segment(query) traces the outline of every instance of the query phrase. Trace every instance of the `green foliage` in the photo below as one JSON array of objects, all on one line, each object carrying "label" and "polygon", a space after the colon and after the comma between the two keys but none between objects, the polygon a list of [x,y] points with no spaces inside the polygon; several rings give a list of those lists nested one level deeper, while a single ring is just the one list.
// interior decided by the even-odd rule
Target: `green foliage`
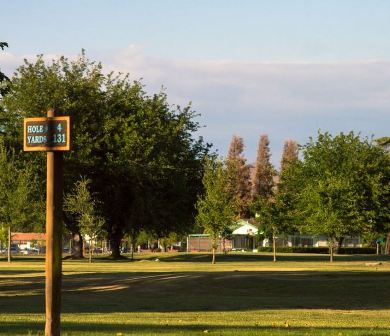
[{"label": "green foliage", "polygon": [[196,220],[198,224],[204,227],[206,233],[210,235],[214,249],[216,249],[218,240],[227,229],[234,224],[235,220],[234,205],[233,201],[226,195],[226,182],[227,174],[222,162],[217,159],[212,159],[208,158],[205,162],[205,173],[203,179],[203,183],[205,191],[204,195],[198,199],[197,204],[198,215],[197,215]]},{"label": "green foliage", "polygon": [[38,186],[38,182],[29,166],[21,166],[18,159],[13,150],[7,150],[0,138],[0,223],[6,227],[11,227],[11,231],[38,231],[42,230],[44,219],[44,203],[42,197],[37,196]]},{"label": "green foliage", "polygon": [[276,242],[275,240],[277,235],[286,231],[286,223],[285,218],[286,208],[283,207],[283,203],[280,201],[278,193],[273,198],[267,198],[259,196],[253,203],[253,208],[258,225],[259,236],[266,237],[273,240],[274,261],[276,261]]},{"label": "green foliage", "polygon": [[0,228],[0,246],[2,247],[7,244],[7,230],[5,226],[3,225],[1,225]]},{"label": "green foliage", "polygon": [[[25,61],[12,79],[12,90],[4,99],[5,110],[1,116],[1,128],[7,147],[21,151],[22,121],[24,117],[43,116],[50,107],[58,108],[60,114],[72,116],[73,126],[73,150],[64,154],[65,188],[66,193],[81,175],[91,180],[90,190],[101,203],[103,215],[106,221],[105,228],[112,241],[112,248],[119,253],[119,242],[126,232],[136,234],[142,228],[161,237],[172,231],[183,232],[190,230],[194,221],[196,196],[202,191],[201,181],[203,172],[202,159],[210,147],[200,139],[194,139],[193,134],[200,126],[193,120],[197,116],[189,106],[182,108],[170,105],[164,92],[150,96],[145,93],[141,82],[133,82],[126,76],[105,75],[100,64],[91,61],[83,54],[74,62],[64,57],[46,64],[41,55],[32,63]],[[36,152],[25,156],[43,181],[44,156]],[[66,225],[71,232],[79,233],[78,222],[66,215]]]},{"label": "green foliage", "polygon": [[253,192],[254,199],[252,205],[252,212],[254,213],[258,223],[259,231],[263,237],[271,238],[278,234],[286,232],[292,231],[292,223],[290,219],[293,210],[291,202],[293,187],[288,181],[288,170],[297,160],[297,144],[291,140],[285,142],[280,174],[278,178],[278,184],[274,183],[275,170],[270,161],[270,153],[268,135],[261,135],[259,142],[257,156],[255,180],[254,185],[256,187]]},{"label": "green foliage", "polygon": [[170,234],[165,237],[161,238],[160,241],[161,246],[166,250],[167,247],[174,244],[175,243],[179,242],[183,239],[177,233],[173,232],[170,233]]},{"label": "green foliage", "polygon": [[65,196],[64,203],[64,210],[72,215],[76,216],[80,228],[81,234],[89,236],[91,240],[96,239],[100,232],[104,224],[104,219],[97,213],[97,202],[93,198],[89,190],[90,180],[83,178],[76,182],[72,191]]},{"label": "green foliage", "polygon": [[390,197],[390,161],[382,149],[374,145],[366,139],[362,140],[352,132],[348,134],[342,133],[334,137],[327,133],[319,133],[317,141],[311,139],[303,148],[303,161],[295,166],[290,178],[297,189],[296,198],[300,230],[308,233],[328,235],[332,240],[341,238],[346,235],[357,235],[375,230],[383,231],[389,223],[390,217],[389,201]]},{"label": "green foliage", "polygon": [[136,238],[136,244],[139,245],[145,244],[149,241],[153,240],[155,238],[152,235],[143,230],[141,230],[138,234]]},{"label": "green foliage", "polygon": [[64,199],[64,210],[68,213],[76,218],[80,232],[85,238],[89,237],[89,260],[91,263],[93,246],[94,242],[101,232],[102,229],[105,222],[103,217],[97,213],[97,202],[92,196],[89,189],[90,180],[83,178],[76,182],[72,191],[67,194]]},{"label": "green foliage", "polygon": [[282,217],[282,210],[279,204],[274,199],[270,199],[259,197],[253,202],[252,208],[256,215],[255,215],[258,225],[259,232],[262,232],[262,235],[268,238],[275,236],[278,232],[283,232],[281,217]]}]

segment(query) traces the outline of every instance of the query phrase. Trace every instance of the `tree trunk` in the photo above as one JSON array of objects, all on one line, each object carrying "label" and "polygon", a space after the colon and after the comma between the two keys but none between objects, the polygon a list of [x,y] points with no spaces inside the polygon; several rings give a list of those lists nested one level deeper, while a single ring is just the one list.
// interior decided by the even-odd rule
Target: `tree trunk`
[{"label": "tree trunk", "polygon": [[92,239],[90,239],[89,250],[89,263],[93,262],[92,261],[92,254],[93,246]]},{"label": "tree trunk", "polygon": [[11,229],[9,225],[8,230],[8,244],[7,255],[7,259],[10,264],[11,260]]},{"label": "tree trunk", "polygon": [[276,259],[276,237],[277,236],[273,235],[273,262],[274,262],[278,261]]},{"label": "tree trunk", "polygon": [[387,235],[386,243],[385,248],[384,254],[385,254],[389,255],[390,253],[390,230]]},{"label": "tree trunk", "polygon": [[342,246],[343,240],[344,242],[344,237],[340,237],[337,241],[337,244],[335,252],[337,254],[339,254],[340,250]]},{"label": "tree trunk", "polygon": [[115,232],[117,233],[112,233],[110,237],[111,255],[111,256],[113,259],[117,259],[121,258],[120,245],[121,245],[122,235],[121,233]]},{"label": "tree trunk", "polygon": [[134,250],[136,245],[136,241],[135,237],[132,236],[131,243],[131,259],[134,260]]},{"label": "tree trunk", "polygon": [[329,246],[330,258],[330,262],[333,262],[333,251],[334,253],[333,249],[334,241],[332,237],[329,242]]},{"label": "tree trunk", "polygon": [[216,250],[214,246],[212,248],[212,264],[215,264],[216,254]]},{"label": "tree trunk", "polygon": [[83,258],[83,239],[80,233],[78,232],[72,232],[72,241],[73,241],[72,245],[71,254],[72,258]]}]

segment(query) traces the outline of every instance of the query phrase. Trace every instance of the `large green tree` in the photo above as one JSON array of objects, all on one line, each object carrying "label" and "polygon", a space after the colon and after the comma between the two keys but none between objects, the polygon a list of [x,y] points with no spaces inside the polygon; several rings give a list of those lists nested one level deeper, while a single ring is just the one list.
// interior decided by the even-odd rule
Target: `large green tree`
[{"label": "large green tree", "polygon": [[[22,145],[23,118],[28,117],[46,116],[48,108],[55,107],[63,114],[72,116],[73,126],[73,142],[72,151],[65,154],[65,193],[82,176],[96,175],[104,161],[101,144],[102,140],[102,127],[106,111],[104,86],[108,80],[102,73],[101,65],[90,61],[83,54],[78,60],[71,61],[64,57],[46,64],[41,55],[33,62],[26,62],[17,69],[16,75],[11,80],[11,90],[4,99],[4,110],[1,117],[2,123],[1,128],[7,147],[15,149],[15,153],[21,153]],[[41,194],[45,194],[45,154],[40,152],[28,153],[18,155],[24,162],[35,169],[35,174],[41,178]],[[64,220],[74,239],[74,252],[76,256],[82,256],[82,240],[77,221],[64,214]]]},{"label": "large green tree", "polygon": [[[1,129],[7,146],[21,151],[22,121],[23,117],[43,116],[50,107],[57,108],[62,115],[71,115],[73,123],[73,149],[65,155],[65,193],[82,175],[91,180],[91,191],[100,201],[106,224],[105,228],[110,238],[113,257],[119,257],[120,242],[125,232],[144,228],[162,237],[173,231],[188,231],[194,220],[196,198],[202,187],[202,159],[209,147],[200,139],[195,139],[192,134],[199,128],[195,120],[196,115],[189,106],[182,108],[169,104],[166,94],[162,92],[150,96],[145,93],[141,83],[130,81],[128,77],[103,73],[101,64],[89,61],[84,53],[74,61],[63,57],[46,64],[41,55],[33,62],[25,61],[11,80],[11,90],[5,98]],[[64,221],[73,235],[78,254],[82,254],[80,228],[74,217],[64,214]],[[25,161],[36,168],[36,172],[44,181],[44,155],[40,153],[24,153]]]},{"label": "large green tree", "polygon": [[212,244],[212,262],[214,265],[216,252],[219,240],[223,238],[223,234],[234,224],[236,218],[234,209],[235,207],[234,200],[226,195],[226,185],[228,177],[226,168],[224,166],[223,162],[217,159],[208,158],[205,162],[205,173],[203,178],[204,194],[198,199],[197,204],[198,216],[197,214],[196,220],[199,226],[203,226],[205,230],[210,236]]},{"label": "large green tree", "polygon": [[311,139],[303,148],[303,159],[301,163],[295,166],[295,177],[299,182],[294,185],[299,186],[296,199],[300,215],[299,224],[301,231],[316,234],[323,234],[329,236],[330,256],[333,260],[333,247],[346,236],[363,234],[364,232],[383,231],[388,224],[390,219],[389,201],[390,197],[390,161],[383,150],[367,139],[362,139],[352,132],[348,134],[341,133],[333,137],[327,133],[319,133],[317,140]]},{"label": "large green tree", "polygon": [[42,197],[35,197],[38,190],[37,179],[30,166],[21,166],[14,152],[15,151],[6,149],[0,138],[0,226],[8,228],[8,261],[11,262],[11,254],[10,250],[11,244],[11,231],[39,231],[44,221],[44,203]]},{"label": "large green tree", "polygon": [[283,230],[284,233],[293,233],[296,229],[295,225],[296,211],[295,196],[300,185],[296,185],[297,181],[291,177],[294,173],[295,165],[299,164],[298,157],[298,144],[293,140],[286,140],[284,144],[279,174],[278,175],[277,183],[275,187],[275,196],[276,204],[279,210],[279,222],[278,227],[279,231]]},{"label": "large green tree", "polygon": [[270,162],[270,158],[267,137],[262,136],[259,142],[257,167],[258,182],[256,183],[258,192],[254,194],[255,198],[252,205],[252,209],[258,222],[259,230],[266,237],[272,238],[273,254],[273,261],[277,261],[276,248],[276,238],[282,234],[293,231],[294,204],[293,201],[295,188],[288,176],[290,171],[298,160],[298,147],[295,141],[289,140],[285,141],[281,162],[281,168],[277,179],[277,183],[274,183],[273,174],[275,170]]},{"label": "large green tree", "polygon": [[[382,137],[375,140],[376,143],[384,149],[387,153],[390,158],[390,137],[388,136],[384,136],[386,137]],[[385,254],[390,254],[390,222],[388,225],[386,241],[385,248]]]},{"label": "large green tree", "polygon": [[276,199],[276,189],[274,181],[275,174],[276,172],[271,162],[271,158],[268,135],[264,134],[260,136],[258,144],[256,162],[252,178],[252,210],[254,213],[258,223],[259,232],[262,232],[262,235],[271,239],[273,243],[273,258],[276,262],[276,238],[278,233],[281,233],[280,226],[280,214],[281,210],[279,204]]}]

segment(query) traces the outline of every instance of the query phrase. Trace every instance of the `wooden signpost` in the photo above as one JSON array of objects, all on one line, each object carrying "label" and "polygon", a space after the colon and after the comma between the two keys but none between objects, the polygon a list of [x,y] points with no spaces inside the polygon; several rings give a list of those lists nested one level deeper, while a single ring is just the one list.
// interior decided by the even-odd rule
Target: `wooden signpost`
[{"label": "wooden signpost", "polygon": [[58,117],[36,118],[26,118],[24,121],[24,151],[70,151],[70,116],[60,116]]},{"label": "wooden signpost", "polygon": [[60,330],[61,299],[62,245],[62,208],[63,186],[63,151],[69,151],[71,144],[71,125],[69,116],[55,116],[56,112],[54,109],[50,109],[47,114],[47,118],[26,118],[24,121],[24,151],[46,151],[47,155],[46,222],[46,254],[45,271],[46,275],[45,290],[45,301],[46,313],[45,336],[60,336]]}]

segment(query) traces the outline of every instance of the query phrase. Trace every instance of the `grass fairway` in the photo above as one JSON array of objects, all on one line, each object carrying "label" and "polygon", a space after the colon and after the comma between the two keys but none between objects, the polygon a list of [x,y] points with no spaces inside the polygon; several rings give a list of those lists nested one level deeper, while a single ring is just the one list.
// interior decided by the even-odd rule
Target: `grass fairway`
[{"label": "grass fairway", "polygon": [[[85,260],[79,261],[63,260],[63,294],[62,335],[288,335],[390,335],[390,259],[382,256],[338,256],[332,265],[327,260],[327,256],[315,255],[282,255],[277,263],[272,263],[268,254],[233,254],[226,256],[218,256],[216,265],[210,265],[210,256],[202,254],[143,254],[134,261],[126,260],[112,261],[101,258],[90,264]],[[44,260],[37,258],[19,257],[10,264],[0,259],[0,335],[43,335],[44,323]],[[371,266],[366,265],[380,260],[382,264]]]}]

